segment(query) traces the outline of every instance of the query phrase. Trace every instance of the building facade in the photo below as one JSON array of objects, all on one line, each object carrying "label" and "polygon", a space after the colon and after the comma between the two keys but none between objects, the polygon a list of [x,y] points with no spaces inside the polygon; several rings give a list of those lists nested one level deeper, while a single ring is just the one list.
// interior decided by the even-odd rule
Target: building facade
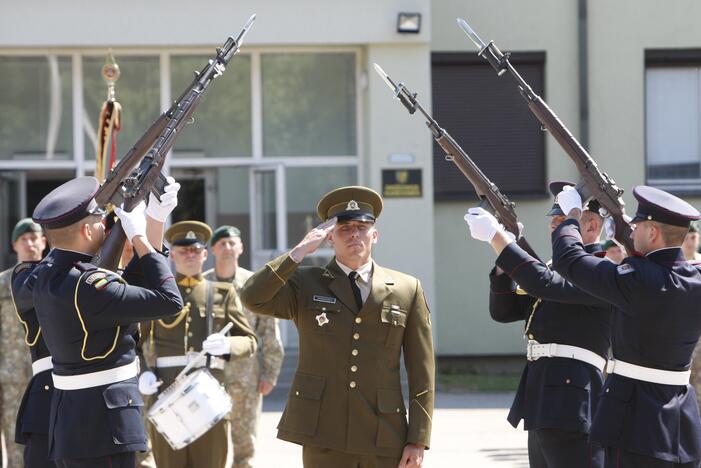
[{"label": "building facade", "polygon": [[[441,155],[419,115],[409,115],[372,70],[378,62],[395,80],[404,82],[483,169],[515,203],[530,243],[547,259],[549,251],[546,184],[549,179],[578,179],[574,167],[553,139],[542,133],[507,76],[499,78],[476,57],[475,49],[454,22],[462,16],[487,40],[494,39],[502,50],[513,51],[513,61],[601,165],[627,192],[624,198],[634,208],[630,187],[644,181],[694,197],[701,185],[700,99],[701,34],[692,22],[701,6],[690,0],[663,6],[651,0],[604,2],[541,0],[535,3],[512,0],[397,0],[338,2],[312,0],[259,2],[208,0],[197,4],[161,1],[115,3],[107,9],[101,2],[7,2],[0,18],[0,239],[3,267],[10,264],[9,234],[14,221],[29,214],[40,197],[67,179],[94,172],[97,115],[107,89],[99,73],[110,47],[122,71],[115,90],[123,109],[123,126],[118,136],[119,154],[124,154],[154,119],[175,99],[228,35],[235,35],[252,12],[258,18],[224,75],[214,82],[171,153],[167,168],[184,186],[175,220],[195,217],[213,225],[234,224],[241,228],[247,249],[243,263],[254,268],[293,245],[318,221],[314,208],[321,194],[340,185],[362,184],[391,195],[378,225],[381,234],[375,257],[379,262],[420,277],[432,308],[438,355],[506,355],[522,353],[521,325],[502,326],[488,317],[488,271],[494,259],[490,250],[470,239],[461,216],[477,202],[466,181]],[[397,32],[399,13],[420,13],[419,33]],[[292,327],[285,328],[287,347],[296,345]],[[322,249],[312,261],[326,262],[332,252]]]}]

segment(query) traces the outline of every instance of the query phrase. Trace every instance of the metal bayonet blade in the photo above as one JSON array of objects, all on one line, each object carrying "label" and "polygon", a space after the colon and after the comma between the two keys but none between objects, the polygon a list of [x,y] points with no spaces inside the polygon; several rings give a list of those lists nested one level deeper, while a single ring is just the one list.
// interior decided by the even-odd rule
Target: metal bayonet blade
[{"label": "metal bayonet blade", "polygon": [[392,91],[394,92],[398,91],[396,86],[392,81],[384,70],[376,63],[373,64],[375,70],[377,73],[383,80]]},{"label": "metal bayonet blade", "polygon": [[254,12],[247,21],[239,35],[236,39],[236,43],[240,45],[240,44],[244,37],[247,33],[254,22],[256,18],[256,14]]},{"label": "metal bayonet blade", "polygon": [[486,45],[478,35],[469,25],[465,20],[461,18],[457,18],[457,24],[465,33],[480,51],[485,48]]}]

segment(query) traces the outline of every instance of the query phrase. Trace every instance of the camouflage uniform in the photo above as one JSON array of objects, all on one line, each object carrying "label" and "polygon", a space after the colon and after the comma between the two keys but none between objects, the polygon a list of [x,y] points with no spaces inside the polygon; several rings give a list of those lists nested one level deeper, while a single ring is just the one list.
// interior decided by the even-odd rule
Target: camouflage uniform
[{"label": "camouflage uniform", "polygon": [[695,390],[697,399],[700,408],[701,410],[701,339],[697,344],[694,352],[692,360],[691,375],[691,383]]},{"label": "camouflage uniform", "polygon": [[[262,316],[244,309],[247,320],[254,330],[259,341],[260,353],[248,359],[231,360],[225,368],[224,376],[228,391],[233,400],[231,419],[234,448],[234,468],[250,468],[255,451],[255,441],[262,404],[262,396],[257,388],[261,379],[275,385],[282,365],[284,351],[276,318]],[[204,272],[204,278],[215,281],[232,281],[238,294],[252,272],[238,266],[234,279],[217,278],[214,269]]]},{"label": "camouflage uniform", "polygon": [[23,455],[23,447],[15,442],[15,429],[17,412],[28,384],[32,376],[31,357],[25,338],[24,330],[18,319],[12,299],[10,282],[12,273],[12,268],[0,273],[0,393],[2,397],[0,404],[0,428],[6,440],[8,465],[9,468],[19,468],[24,466]]}]

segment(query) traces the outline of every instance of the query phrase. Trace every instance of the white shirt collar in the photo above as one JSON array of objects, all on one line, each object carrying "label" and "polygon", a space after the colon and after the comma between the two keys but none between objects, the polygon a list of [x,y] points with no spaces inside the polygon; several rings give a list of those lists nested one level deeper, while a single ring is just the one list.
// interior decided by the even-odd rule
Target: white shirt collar
[{"label": "white shirt collar", "polygon": [[[363,265],[356,270],[355,271],[358,273],[358,279],[365,283],[369,283],[372,275],[372,258],[367,263]],[[350,272],[354,270],[346,266],[337,259],[336,258],[336,263],[347,276]]]}]

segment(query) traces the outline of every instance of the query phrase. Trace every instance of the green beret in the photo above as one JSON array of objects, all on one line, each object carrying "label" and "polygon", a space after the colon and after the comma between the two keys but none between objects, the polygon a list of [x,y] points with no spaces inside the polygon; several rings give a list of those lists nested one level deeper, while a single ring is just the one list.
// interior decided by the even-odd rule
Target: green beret
[{"label": "green beret", "polygon": [[181,221],[172,225],[166,232],[164,238],[173,246],[188,246],[205,247],[212,234],[211,228],[205,223],[197,221]]},{"label": "green beret", "polygon": [[692,221],[690,224],[689,228],[689,232],[695,233],[693,232],[699,232],[699,228],[698,223],[697,221]]},{"label": "green beret", "polygon": [[332,190],[322,197],[317,206],[317,215],[324,221],[336,216],[340,222],[353,220],[373,222],[379,217],[383,207],[383,201],[380,195],[373,190],[362,186],[348,186]]},{"label": "green beret", "polygon": [[605,251],[612,247],[617,246],[616,242],[613,242],[615,241],[609,239],[603,242],[602,243],[602,249]]},{"label": "green beret", "polygon": [[11,239],[12,243],[16,242],[19,237],[28,232],[44,233],[40,225],[36,223],[30,218],[24,218],[19,221],[15,226],[13,230],[11,235]]},{"label": "green beret", "polygon": [[236,237],[241,237],[241,231],[236,227],[228,225],[222,225],[215,230],[211,238],[210,243],[211,246],[216,245],[217,241],[223,238]]}]

